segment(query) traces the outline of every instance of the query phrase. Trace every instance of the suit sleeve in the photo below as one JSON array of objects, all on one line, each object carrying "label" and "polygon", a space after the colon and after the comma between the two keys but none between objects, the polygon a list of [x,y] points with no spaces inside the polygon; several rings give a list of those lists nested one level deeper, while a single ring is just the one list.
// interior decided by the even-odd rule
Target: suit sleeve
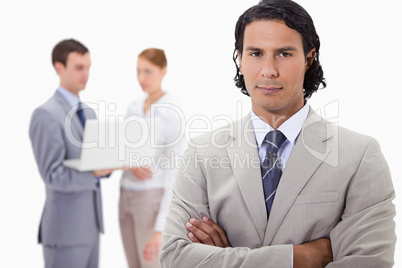
[{"label": "suit sleeve", "polygon": [[344,213],[341,220],[332,231],[330,235],[332,246],[334,262],[326,266],[330,268],[341,267],[353,267],[357,268],[376,267],[392,267],[394,262],[394,254],[396,238],[394,217],[395,215],[395,207],[392,201],[395,195],[390,173],[388,166],[382,154],[378,143],[373,139],[366,149],[357,171],[352,179],[346,196]]},{"label": "suit sleeve", "polygon": [[46,187],[56,191],[65,192],[75,192],[79,191],[92,190],[96,188],[94,177],[92,172],[80,172],[66,167],[62,164],[66,154],[66,143],[64,129],[56,118],[52,114],[45,110],[40,108],[35,110],[32,116],[29,131],[33,151],[41,176],[45,183]]},{"label": "suit sleeve", "polygon": [[188,232],[185,227],[185,223],[192,217],[200,218],[204,215],[210,217],[208,201],[207,181],[202,168],[202,160],[194,148],[189,145],[184,157],[173,188],[173,197],[163,233],[163,243],[160,256],[162,267],[253,267],[267,267],[267,264],[273,265],[270,267],[287,268],[291,267],[292,251],[292,245],[282,245],[270,246],[253,249],[246,247],[237,247],[223,248],[201,244],[191,242],[187,237]]}]

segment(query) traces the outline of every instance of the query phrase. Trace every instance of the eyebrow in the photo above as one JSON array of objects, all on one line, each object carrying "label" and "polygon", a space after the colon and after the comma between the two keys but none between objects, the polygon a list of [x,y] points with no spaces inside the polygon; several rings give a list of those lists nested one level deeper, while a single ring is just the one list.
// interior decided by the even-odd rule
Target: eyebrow
[{"label": "eyebrow", "polygon": [[[296,51],[298,50],[294,47],[290,46],[284,46],[286,47],[282,47],[274,50],[276,51],[274,52],[289,51]],[[262,49],[252,46],[249,46],[245,48],[245,51],[261,51]]]},{"label": "eyebrow", "polygon": [[278,51],[296,51],[298,50],[294,47],[290,46],[286,46],[278,49],[275,50]]},{"label": "eyebrow", "polygon": [[262,50],[256,47],[250,46],[249,46],[245,48],[245,51],[260,51]]}]

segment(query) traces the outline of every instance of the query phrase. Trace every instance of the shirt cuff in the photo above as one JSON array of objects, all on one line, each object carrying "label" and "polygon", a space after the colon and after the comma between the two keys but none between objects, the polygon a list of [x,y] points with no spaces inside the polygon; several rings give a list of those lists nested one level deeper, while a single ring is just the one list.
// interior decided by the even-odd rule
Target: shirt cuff
[{"label": "shirt cuff", "polygon": [[291,264],[290,268],[293,268],[293,246],[292,248],[291,260]]}]

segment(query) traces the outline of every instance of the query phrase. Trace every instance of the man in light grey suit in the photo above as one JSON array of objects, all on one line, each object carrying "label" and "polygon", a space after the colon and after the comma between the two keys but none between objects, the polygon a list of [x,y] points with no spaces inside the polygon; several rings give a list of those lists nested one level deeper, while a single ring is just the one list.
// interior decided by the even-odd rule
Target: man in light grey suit
[{"label": "man in light grey suit", "polygon": [[[311,17],[301,6],[292,1],[266,0],[247,10],[238,20],[235,32],[235,59],[237,69],[236,84],[243,93],[251,97],[252,112],[242,119],[208,134],[199,136],[190,142],[183,163],[183,167],[176,180],[172,202],[163,233],[163,244],[160,256],[163,267],[339,267],[392,267],[396,239],[394,218],[396,209],[393,204],[394,190],[389,170],[378,143],[374,139],[337,126],[321,118],[307,103],[307,99],[322,85],[326,87],[319,59],[320,42]],[[274,142],[270,133],[285,137],[281,144]],[[274,161],[267,172],[264,168],[267,159]],[[275,178],[280,178],[279,183],[269,182]]]},{"label": "man in light grey suit", "polygon": [[80,172],[69,168],[63,165],[63,160],[79,158],[81,149],[85,119],[92,119],[96,118],[95,112],[86,105],[80,107],[79,92],[85,88],[88,79],[91,62],[88,49],[76,40],[71,39],[62,41],[55,46],[52,53],[52,61],[60,80],[60,86],[52,97],[34,111],[32,115],[29,132],[35,158],[46,189],[46,201],[40,225],[38,240],[42,243],[46,267],[83,267],[98,267],[99,241],[99,233],[103,231],[100,183],[98,179],[109,174],[112,170],[103,170],[91,172]]}]

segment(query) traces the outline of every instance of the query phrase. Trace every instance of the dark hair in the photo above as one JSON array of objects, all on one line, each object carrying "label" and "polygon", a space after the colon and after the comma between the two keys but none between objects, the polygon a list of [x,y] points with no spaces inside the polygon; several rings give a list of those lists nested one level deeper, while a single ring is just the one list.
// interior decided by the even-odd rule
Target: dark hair
[{"label": "dark hair", "polygon": [[327,83],[323,77],[323,71],[319,61],[319,57],[320,41],[315,29],[314,24],[312,19],[305,9],[298,4],[290,0],[263,0],[257,5],[250,8],[241,15],[237,22],[235,30],[235,48],[233,57],[236,67],[235,85],[240,88],[242,93],[249,96],[249,95],[245,86],[244,77],[241,73],[237,63],[238,53],[242,56],[243,50],[243,43],[245,27],[249,24],[255,21],[266,20],[282,20],[290,28],[295,30],[301,34],[302,38],[304,52],[305,56],[314,48],[316,50],[313,62],[306,72],[305,74],[303,87],[304,89],[304,98],[306,99],[319,89],[321,83],[325,89]]},{"label": "dark hair", "polygon": [[165,55],[164,50],[155,48],[148,48],[150,49],[146,49],[140,53],[138,57],[142,57],[146,59],[155,65],[161,68],[165,68],[163,67],[167,66],[167,60]]},{"label": "dark hair", "polygon": [[73,39],[68,39],[60,42],[53,48],[52,55],[52,62],[53,66],[56,62],[60,62],[65,66],[66,66],[67,58],[70,52],[75,52],[79,53],[83,55],[89,52],[89,51],[84,45],[77,41]]}]

